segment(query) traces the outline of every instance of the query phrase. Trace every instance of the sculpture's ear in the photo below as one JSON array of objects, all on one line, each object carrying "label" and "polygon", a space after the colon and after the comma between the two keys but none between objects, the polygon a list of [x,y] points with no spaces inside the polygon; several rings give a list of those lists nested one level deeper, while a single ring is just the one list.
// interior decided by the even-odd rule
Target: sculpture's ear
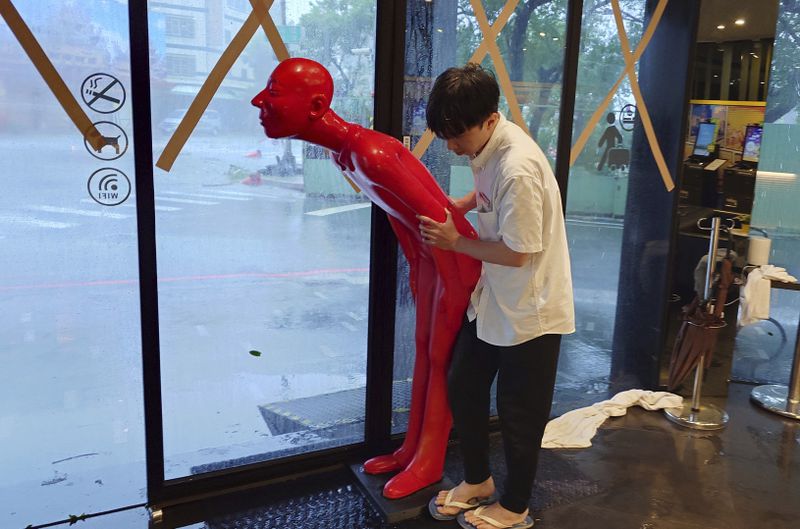
[{"label": "sculpture's ear", "polygon": [[312,120],[316,120],[323,116],[329,107],[329,102],[325,96],[321,94],[316,94],[318,95],[313,96],[311,102],[311,106],[309,116]]}]

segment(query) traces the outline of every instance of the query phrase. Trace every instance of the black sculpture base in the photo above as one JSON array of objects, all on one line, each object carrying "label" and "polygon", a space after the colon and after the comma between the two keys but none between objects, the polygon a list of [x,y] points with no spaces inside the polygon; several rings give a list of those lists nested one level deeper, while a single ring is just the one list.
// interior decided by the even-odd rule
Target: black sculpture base
[{"label": "black sculpture base", "polygon": [[385,484],[394,474],[371,475],[365,473],[361,463],[350,464],[350,469],[356,477],[359,484],[368,500],[386,522],[391,524],[423,515],[427,515],[429,500],[441,490],[447,490],[456,486],[446,478],[409,496],[394,500],[385,498],[382,493]]}]

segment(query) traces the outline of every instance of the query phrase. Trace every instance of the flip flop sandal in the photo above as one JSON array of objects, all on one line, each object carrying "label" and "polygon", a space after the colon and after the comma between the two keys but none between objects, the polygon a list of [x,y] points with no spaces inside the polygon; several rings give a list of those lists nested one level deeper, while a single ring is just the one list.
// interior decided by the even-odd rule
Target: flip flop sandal
[{"label": "flip flop sandal", "polygon": [[[465,502],[455,501],[451,500],[455,489],[448,490],[444,505],[437,505],[436,502],[438,495],[433,497],[429,502],[429,512],[434,519],[444,521],[454,520],[457,516],[465,511],[490,504],[495,501],[493,496],[480,498],[475,497]],[[461,513],[450,515],[443,514],[438,511],[438,507],[456,507],[462,509]]]},{"label": "flip flop sandal", "polygon": [[[522,521],[512,525],[509,525],[498,521],[486,515],[481,513],[485,508],[485,506],[481,506],[475,510],[474,515],[491,526],[498,529],[530,529],[534,524],[532,517],[528,516]],[[457,520],[460,526],[464,529],[476,529],[476,526],[466,521],[464,514],[463,512],[457,515]]]}]

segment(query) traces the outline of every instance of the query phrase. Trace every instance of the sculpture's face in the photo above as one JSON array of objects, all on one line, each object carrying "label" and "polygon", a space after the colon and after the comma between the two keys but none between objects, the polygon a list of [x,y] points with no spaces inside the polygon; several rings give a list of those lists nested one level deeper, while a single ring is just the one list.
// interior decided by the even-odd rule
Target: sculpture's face
[{"label": "sculpture's face", "polygon": [[306,59],[288,59],[280,64],[273,72],[268,80],[266,88],[253,98],[252,104],[260,109],[260,120],[266,134],[269,138],[278,138],[295,137],[303,133],[313,121],[321,117],[328,108],[333,88],[329,73],[319,64]]},{"label": "sculpture's face", "polygon": [[310,100],[297,90],[287,86],[273,75],[269,80],[266,88],[253,99],[252,104],[260,109],[259,118],[266,135],[271,138],[282,138],[296,136],[304,131],[309,122],[308,115]]}]

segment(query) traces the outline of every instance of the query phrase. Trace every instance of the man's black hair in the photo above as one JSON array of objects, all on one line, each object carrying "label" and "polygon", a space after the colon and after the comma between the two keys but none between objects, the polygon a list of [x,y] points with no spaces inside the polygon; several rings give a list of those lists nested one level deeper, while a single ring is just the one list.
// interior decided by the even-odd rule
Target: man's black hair
[{"label": "man's black hair", "polygon": [[499,88],[496,80],[491,73],[475,63],[469,63],[461,68],[449,68],[437,77],[428,100],[426,115],[427,126],[439,137],[446,139],[457,137],[465,131],[484,122],[490,115],[498,110]]}]

